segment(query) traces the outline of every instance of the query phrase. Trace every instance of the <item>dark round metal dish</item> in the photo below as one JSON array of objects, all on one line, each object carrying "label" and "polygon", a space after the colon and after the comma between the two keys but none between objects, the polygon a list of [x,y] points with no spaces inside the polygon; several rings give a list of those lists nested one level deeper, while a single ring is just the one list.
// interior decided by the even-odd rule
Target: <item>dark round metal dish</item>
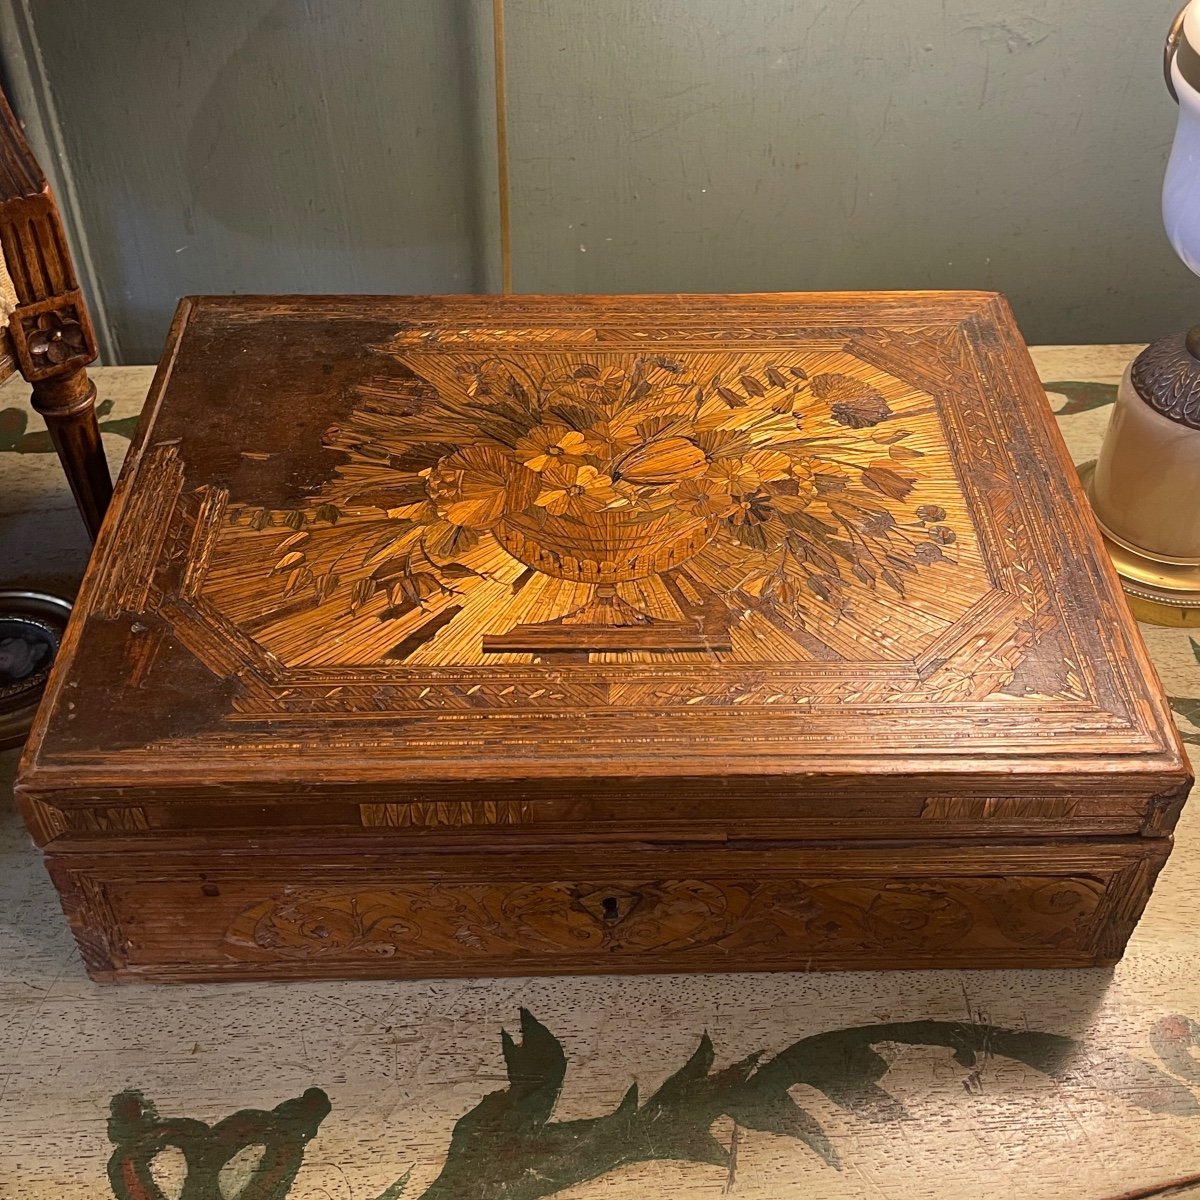
[{"label": "dark round metal dish", "polygon": [[21,745],[28,735],[53,662],[57,654],[71,609],[69,601],[33,590],[0,590],[0,750]]}]

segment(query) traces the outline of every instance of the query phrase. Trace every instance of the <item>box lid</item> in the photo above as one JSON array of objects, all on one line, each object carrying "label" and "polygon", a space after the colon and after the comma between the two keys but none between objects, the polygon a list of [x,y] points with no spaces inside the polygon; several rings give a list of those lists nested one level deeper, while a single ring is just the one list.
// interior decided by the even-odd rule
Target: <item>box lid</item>
[{"label": "box lid", "polygon": [[[825,794],[848,816],[868,774],[872,799],[900,806],[918,794],[1012,800],[1075,791],[1147,797],[1188,777],[1171,716],[1105,556],[1040,386],[1003,298],[978,292],[714,296],[198,299],[183,301],[25,758],[21,786],[27,803],[110,812],[150,796],[183,828],[224,805],[309,803],[307,820],[352,806],[427,804],[625,803],[628,822],[655,819],[672,797],[784,806]],[[30,820],[44,841],[67,828],[40,810]],[[139,818],[113,818],[115,833],[140,828]]]}]

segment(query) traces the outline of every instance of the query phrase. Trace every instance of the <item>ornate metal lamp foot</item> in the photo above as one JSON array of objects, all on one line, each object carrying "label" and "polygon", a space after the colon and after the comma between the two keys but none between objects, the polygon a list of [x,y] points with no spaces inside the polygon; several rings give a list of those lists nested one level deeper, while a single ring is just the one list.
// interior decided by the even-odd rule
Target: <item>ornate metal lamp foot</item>
[{"label": "ornate metal lamp foot", "polygon": [[[1172,559],[1156,555],[1125,542],[1098,520],[1104,543],[1137,619],[1159,625],[1190,627],[1200,627],[1200,561]],[[1080,478],[1091,499],[1096,460],[1091,460],[1078,467]]]}]

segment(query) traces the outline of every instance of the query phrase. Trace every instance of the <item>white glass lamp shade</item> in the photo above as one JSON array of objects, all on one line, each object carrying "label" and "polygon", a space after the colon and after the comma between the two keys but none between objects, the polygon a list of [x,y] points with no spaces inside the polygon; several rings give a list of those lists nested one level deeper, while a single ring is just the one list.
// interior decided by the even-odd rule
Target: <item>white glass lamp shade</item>
[{"label": "white glass lamp shade", "polygon": [[1173,247],[1190,270],[1200,276],[1200,57],[1195,52],[1200,49],[1200,0],[1192,0],[1183,16],[1182,39],[1168,69],[1179,101],[1178,119],[1175,137],[1164,181],[1162,206],[1164,227]]}]

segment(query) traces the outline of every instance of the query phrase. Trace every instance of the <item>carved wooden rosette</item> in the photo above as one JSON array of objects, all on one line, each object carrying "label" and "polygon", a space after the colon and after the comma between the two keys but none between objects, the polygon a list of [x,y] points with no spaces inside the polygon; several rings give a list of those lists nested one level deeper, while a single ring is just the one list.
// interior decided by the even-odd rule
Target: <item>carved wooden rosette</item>
[{"label": "carved wooden rosette", "polygon": [[1108,963],[1119,955],[1161,865],[1190,780],[1173,725],[1004,302],[979,294],[873,296],[201,300],[181,306],[110,530],[100,541],[22,775],[18,794],[97,977],[279,977],[612,970]]}]

